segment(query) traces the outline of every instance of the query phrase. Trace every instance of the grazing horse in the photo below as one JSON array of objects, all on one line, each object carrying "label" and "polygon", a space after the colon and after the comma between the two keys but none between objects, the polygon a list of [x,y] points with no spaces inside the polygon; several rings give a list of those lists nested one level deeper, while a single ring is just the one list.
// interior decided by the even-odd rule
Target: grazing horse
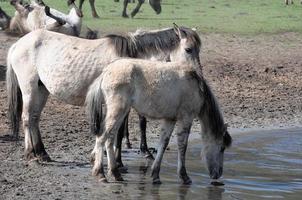
[{"label": "grazing horse", "polygon": [[[172,29],[151,33],[146,36],[142,34],[137,36],[128,35],[124,36],[116,35],[109,35],[99,39],[93,40],[82,39],[40,29],[32,32],[19,39],[9,50],[7,58],[7,70],[6,79],[8,96],[9,116],[13,135],[18,138],[19,128],[19,124],[22,118],[25,137],[25,157],[28,159],[37,158],[43,160],[51,160],[45,149],[41,138],[39,126],[40,115],[49,95],[50,94],[69,104],[80,106],[84,104],[88,88],[95,79],[101,74],[104,67],[114,60],[121,57],[138,57],[142,58],[165,57],[175,50],[179,44],[179,38],[175,36],[174,30]],[[186,28],[180,28],[180,31],[192,40],[198,40],[199,38],[196,32]]]},{"label": "grazing horse", "polygon": [[[292,4],[294,4],[294,1],[292,0],[285,0],[285,4],[287,5]],[[302,5],[302,0],[300,2]]]},{"label": "grazing horse", "polygon": [[[156,14],[160,14],[161,12],[161,0],[149,0],[149,3],[150,5],[156,13]],[[138,0],[135,9],[131,12],[131,16],[132,18],[138,13],[140,8],[145,1],[146,0]],[[94,18],[99,18],[99,16],[97,13],[95,6],[95,0],[89,0],[90,5],[91,9],[92,15]],[[123,17],[128,18],[127,11],[127,6],[129,2],[129,0],[124,0],[123,5],[123,10],[122,15]],[[80,0],[79,5],[80,10],[82,10],[82,6],[85,0]],[[114,0],[115,2],[119,2],[119,0]]]},{"label": "grazing horse", "polygon": [[[119,128],[123,122],[123,120],[132,107],[140,114],[151,118],[161,120],[162,124],[160,142],[157,155],[152,166],[152,176],[154,184],[161,184],[159,175],[160,167],[164,152],[168,144],[176,122],[180,125],[177,135],[178,149],[178,174],[183,184],[191,184],[191,180],[187,174],[185,166],[185,156],[189,134],[194,118],[198,117],[202,128],[203,153],[208,167],[210,178],[217,179],[222,175],[223,169],[223,158],[225,148],[230,146],[232,140],[227,130],[217,102],[207,83],[203,77],[201,71],[199,58],[196,59],[196,55],[199,55],[200,47],[200,43],[196,45],[196,41],[192,41],[179,31],[180,40],[181,46],[171,53],[171,57],[173,57],[176,62],[168,62],[150,61],[138,59],[119,59],[108,65],[90,87],[86,100],[87,110],[92,131],[96,136],[96,141],[95,146],[92,152],[92,156],[94,163],[92,174],[98,177],[102,181],[107,182],[104,172],[103,162],[104,152],[104,146],[106,148],[108,163],[108,177],[112,178],[116,181],[123,181],[117,167],[114,155],[113,143]],[[104,103],[105,110],[102,108]]]},{"label": "grazing horse", "polygon": [[82,15],[80,11],[76,6],[72,0],[68,2],[74,7],[70,11],[68,15],[60,12],[47,6],[40,0],[36,0],[31,2],[31,4],[23,5],[18,1],[11,1],[11,4],[15,7],[16,11],[15,14],[11,20],[8,32],[14,33],[16,34],[23,35],[29,32],[40,28],[57,32],[63,33],[68,35],[79,36],[81,30],[82,20]]}]

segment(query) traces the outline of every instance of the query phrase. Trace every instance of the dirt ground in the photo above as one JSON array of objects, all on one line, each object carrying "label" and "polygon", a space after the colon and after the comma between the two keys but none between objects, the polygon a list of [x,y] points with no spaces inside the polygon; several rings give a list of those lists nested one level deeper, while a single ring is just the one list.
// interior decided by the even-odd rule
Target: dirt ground
[{"label": "dirt ground", "polygon": [[[302,36],[294,33],[282,33],[284,34],[252,36],[220,35],[221,34],[202,35],[203,47],[201,58],[205,76],[215,93],[221,106],[226,122],[233,128],[244,128],[267,127],[273,128],[298,126],[302,124]],[[8,126],[5,81],[5,60],[8,49],[12,43],[16,41],[16,38],[8,37],[0,32],[0,199],[14,199],[18,197],[25,199],[31,198],[40,199],[68,199],[92,197],[90,185],[84,185],[92,180],[88,160],[95,139],[88,133],[88,126],[83,108],[67,105],[55,99],[50,98],[43,112],[40,125],[44,143],[49,154],[57,162],[46,164],[27,163],[23,158],[23,140],[18,143],[10,139]],[[137,116],[133,113],[130,120],[130,130],[134,148],[138,147],[139,134],[137,120]],[[148,127],[148,142],[154,147],[158,134],[158,122],[149,122]],[[195,122],[193,131],[199,131],[200,129]],[[74,170],[82,166],[84,171]],[[78,185],[78,181],[84,184]]]}]

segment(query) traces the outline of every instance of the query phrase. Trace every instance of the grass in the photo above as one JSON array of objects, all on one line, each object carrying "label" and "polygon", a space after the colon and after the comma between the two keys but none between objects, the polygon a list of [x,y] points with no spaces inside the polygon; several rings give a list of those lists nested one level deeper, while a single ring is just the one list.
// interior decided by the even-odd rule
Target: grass
[{"label": "grass", "polygon": [[[118,4],[111,0],[96,0],[96,6],[101,18],[99,19],[92,19],[88,0],[85,1],[84,8],[84,23],[90,27],[97,28],[108,31],[125,31],[134,30],[138,28],[156,28],[171,27],[173,22],[190,27],[196,27],[200,32],[207,33],[229,33],[255,35],[261,33],[297,32],[302,33],[302,5],[296,0],[294,5],[285,6],[283,0],[162,0],[162,13],[158,16],[146,2],[143,6],[141,10],[134,19],[125,19],[121,17],[122,7],[122,0]],[[62,11],[67,12],[68,8],[65,0],[43,0],[50,6]],[[11,14],[13,13],[13,9],[5,0],[0,1],[0,6]],[[135,4],[129,4],[128,13],[134,8]]]}]

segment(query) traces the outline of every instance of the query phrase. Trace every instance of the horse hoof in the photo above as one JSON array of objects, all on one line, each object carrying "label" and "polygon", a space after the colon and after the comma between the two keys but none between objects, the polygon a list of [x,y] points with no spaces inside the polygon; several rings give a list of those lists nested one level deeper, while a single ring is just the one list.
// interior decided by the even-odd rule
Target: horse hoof
[{"label": "horse hoof", "polygon": [[107,179],[105,178],[107,177],[99,177],[98,180],[99,182],[104,183],[108,183]]},{"label": "horse hoof", "polygon": [[52,162],[52,160],[49,156],[48,154],[44,155],[39,156],[39,160],[43,162]]},{"label": "horse hoof", "polygon": [[115,181],[124,181],[124,180],[120,175],[119,177],[115,177]]},{"label": "horse hoof", "polygon": [[122,16],[124,18],[129,18],[129,16],[128,15],[123,13]]},{"label": "horse hoof", "polygon": [[150,160],[154,160],[154,158],[152,154],[147,154],[143,157],[145,157],[145,159]]},{"label": "horse hoof", "polygon": [[118,169],[120,173],[125,173],[123,174],[128,173],[128,167],[124,166],[120,166],[122,167],[118,167]]},{"label": "horse hoof", "polygon": [[156,178],[155,180],[154,178],[152,184],[157,185],[163,184],[162,183],[159,178]]},{"label": "horse hoof", "polygon": [[94,13],[93,12],[92,17],[97,19],[101,17],[98,16],[98,14]]},{"label": "horse hoof", "polygon": [[182,184],[185,185],[191,185],[192,183],[192,181],[189,177],[187,178],[183,180],[182,179]]}]

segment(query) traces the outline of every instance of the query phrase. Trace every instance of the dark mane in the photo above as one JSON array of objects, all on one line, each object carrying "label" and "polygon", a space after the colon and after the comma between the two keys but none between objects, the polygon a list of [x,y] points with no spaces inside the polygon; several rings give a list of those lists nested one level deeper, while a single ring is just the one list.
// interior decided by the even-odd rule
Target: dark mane
[{"label": "dark mane", "polygon": [[213,132],[217,135],[215,136],[221,136],[224,134],[225,128],[224,120],[222,115],[217,101],[208,84],[205,79],[202,79],[203,90],[205,98],[205,106],[204,108],[209,117],[209,124],[212,131]]},{"label": "dark mane", "polygon": [[135,44],[132,40],[130,36],[125,36],[119,35],[111,34],[104,37],[109,38],[112,44],[115,48],[118,55],[118,56],[123,57],[131,57],[136,58],[137,56],[137,47],[136,49]]},{"label": "dark mane", "polygon": [[214,136],[217,138],[223,137],[226,131],[224,120],[217,101],[209,86],[207,82],[202,76],[198,75],[196,71],[194,71],[193,73],[192,71],[192,76],[198,81],[200,89],[201,92],[204,97],[204,101],[205,101],[204,105],[201,109],[200,112],[200,116],[203,118],[208,117],[207,121],[211,130],[211,132],[216,135]]},{"label": "dark mane", "polygon": [[142,32],[134,35],[133,37],[136,44],[137,50],[143,54],[147,54],[157,52],[163,52],[174,50],[175,48],[179,43],[179,38],[176,34],[173,28],[169,28],[171,29],[167,29],[154,32]]},{"label": "dark mane", "polygon": [[[157,31],[142,31],[138,33],[131,34],[125,35],[119,35],[111,34],[104,37],[111,39],[110,40],[115,47],[118,55],[122,57],[135,57],[133,58],[139,57],[143,55],[149,55],[158,53],[163,52],[167,52],[174,50],[178,45],[180,40],[173,28],[165,29]],[[193,41],[196,44],[200,46],[201,42],[199,37],[197,33],[191,29],[184,27],[179,28],[185,35],[188,39]]]}]

